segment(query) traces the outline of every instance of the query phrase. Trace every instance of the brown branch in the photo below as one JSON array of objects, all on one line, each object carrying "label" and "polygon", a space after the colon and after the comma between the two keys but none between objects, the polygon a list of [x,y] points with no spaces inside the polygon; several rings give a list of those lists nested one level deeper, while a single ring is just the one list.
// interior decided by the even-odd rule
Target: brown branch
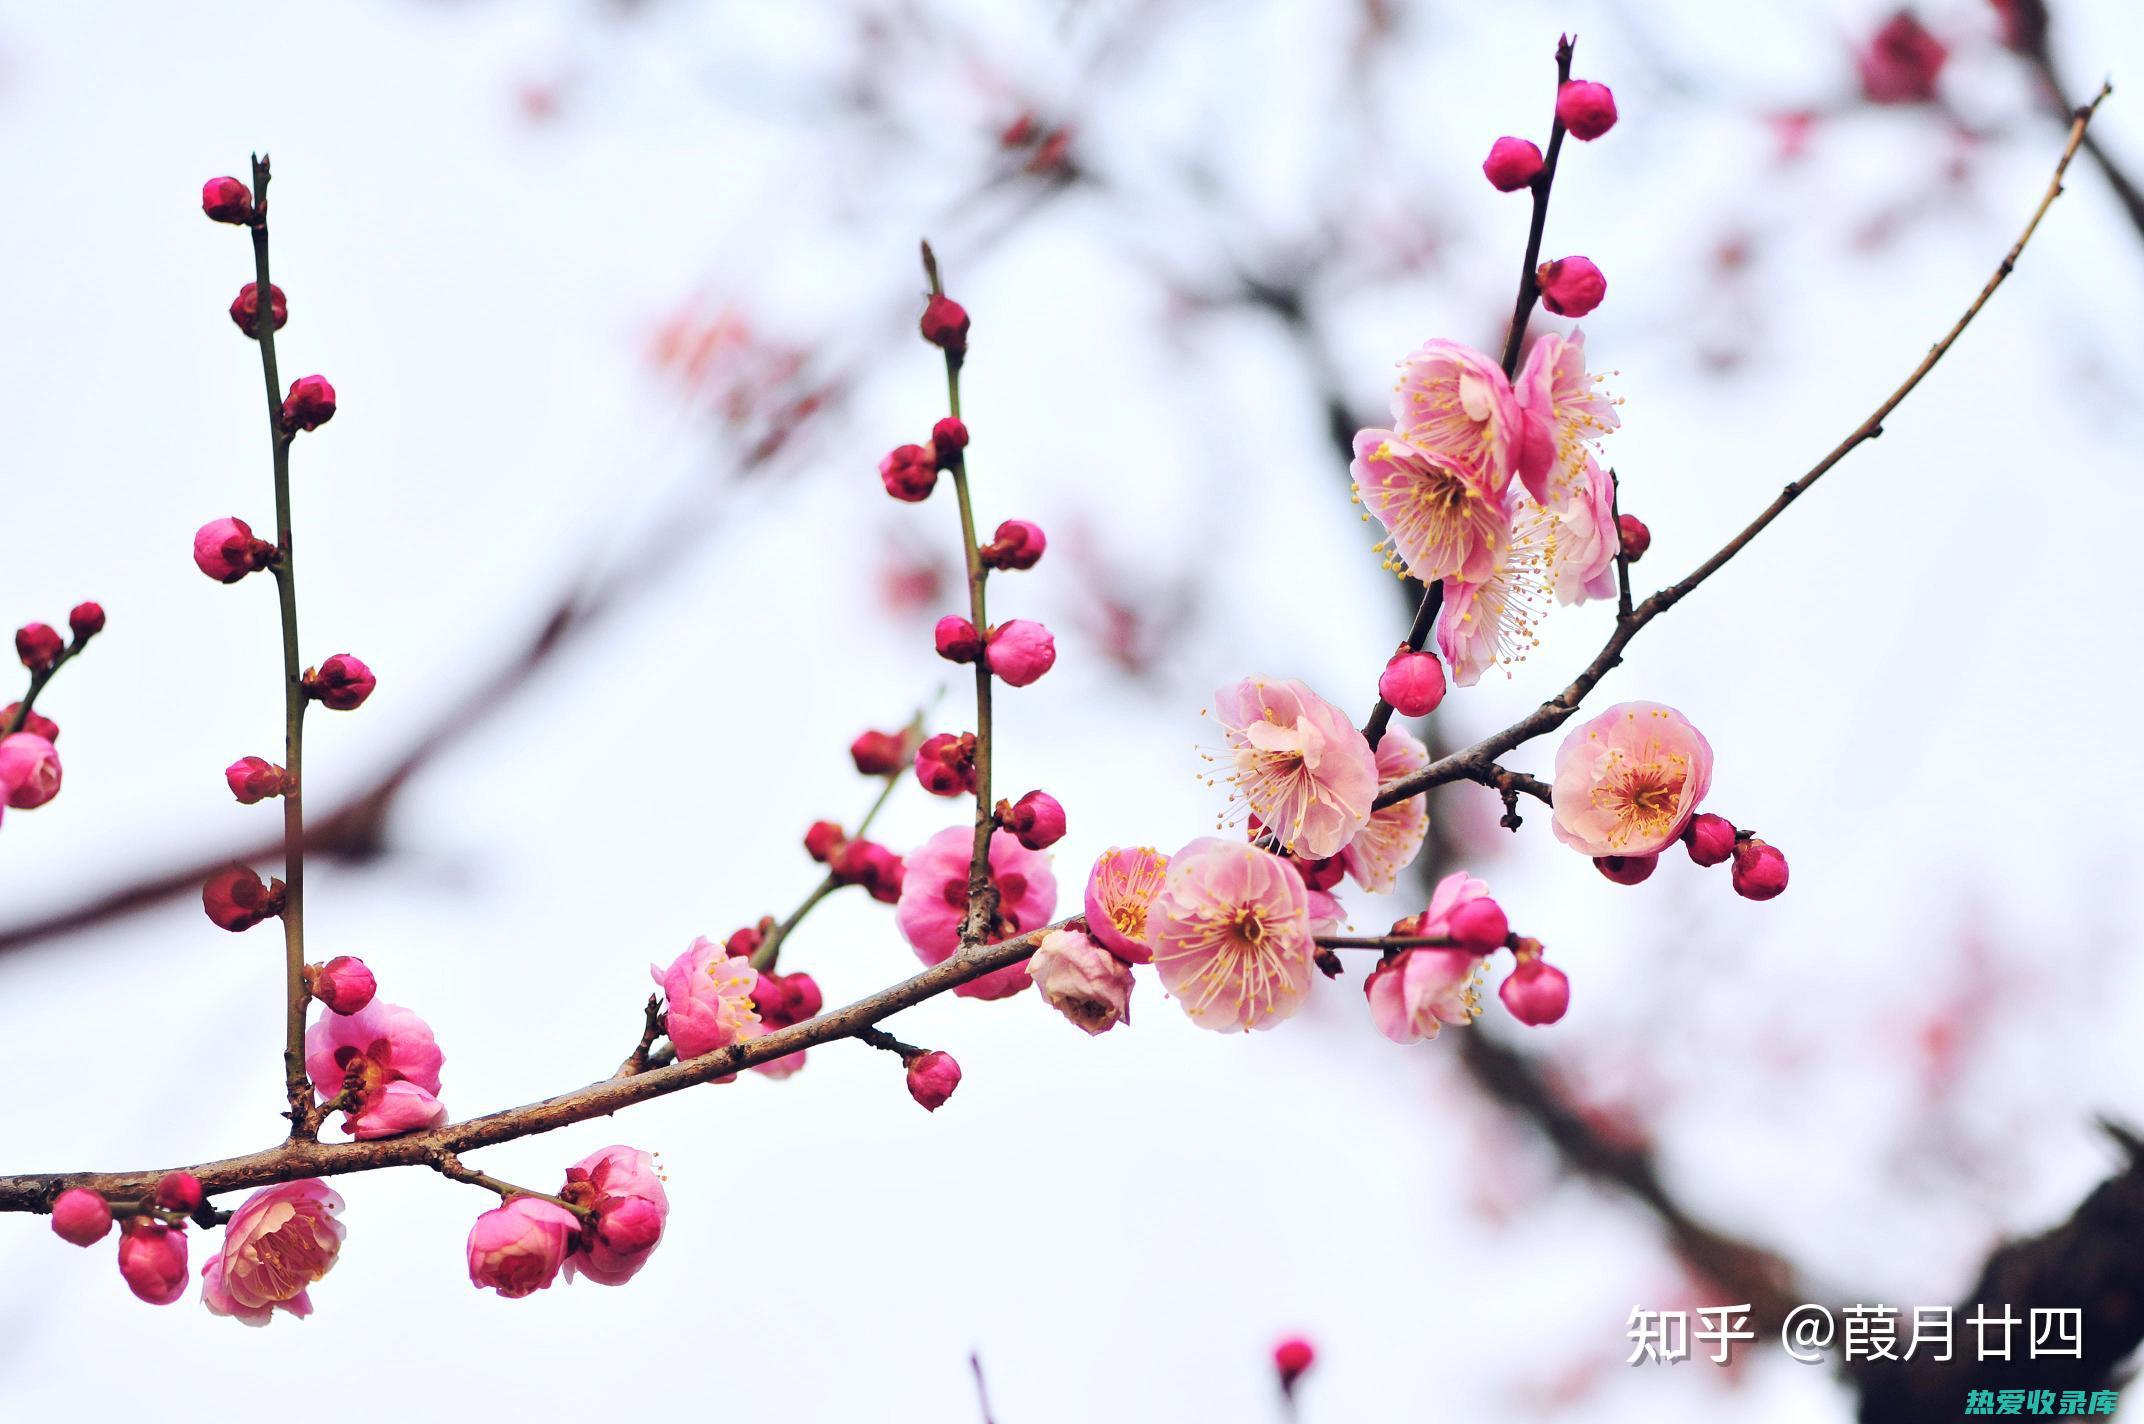
[{"label": "brown branch", "polygon": [[1564,690],[1519,721],[1461,751],[1440,758],[1382,791],[1373,804],[1381,808],[1441,784],[1463,779],[1480,780],[1502,754],[1559,727],[1576,713],[1584,698],[1621,660],[1623,651],[1640,630],[1696,589],[1758,536],[1803,493],[1854,449],[1882,433],[1883,423],[1945,355],[2010,273],[2047,211],[2063,190],[2063,177],[2082,142],[2091,118],[2112,89],[2103,86],[2092,102],[2075,112],[2068,138],[2048,186],[2024,228],[1972,303],[1908,376],[1871,415],[1800,478],[1787,485],[1764,511],[1688,576],[1648,597],[1627,615],[1619,615],[1612,634],[1595,658]]},{"label": "brown branch", "polygon": [[[941,963],[831,1013],[699,1057],[625,1077],[608,1078],[541,1101],[401,1137],[336,1144],[292,1139],[258,1152],[188,1167],[210,1195],[318,1176],[323,1177],[405,1166],[434,1166],[439,1153],[458,1153],[544,1133],[734,1074],[808,1048],[856,1035],[891,1015],[1030,956],[1045,935],[1064,926],[1062,921],[998,943],[968,946]],[[49,1211],[53,1199],[70,1187],[85,1186],[115,1200],[148,1197],[171,1167],[145,1171],[40,1173],[0,1177],[0,1211]]]}]

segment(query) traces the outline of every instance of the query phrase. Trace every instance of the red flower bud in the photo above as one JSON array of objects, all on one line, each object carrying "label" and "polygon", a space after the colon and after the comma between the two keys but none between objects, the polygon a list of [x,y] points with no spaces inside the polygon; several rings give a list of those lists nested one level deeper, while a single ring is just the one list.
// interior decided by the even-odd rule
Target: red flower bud
[{"label": "red flower bud", "polygon": [[933,795],[949,797],[970,793],[975,789],[975,769],[973,760],[975,740],[972,734],[955,734],[940,733],[926,739],[918,749],[914,762],[919,783]]},{"label": "red flower bud", "polygon": [[1947,58],[1948,48],[1925,28],[1909,10],[1899,10],[1875,34],[1856,60],[1865,97],[1874,104],[1893,104],[1928,102],[1936,98],[1938,78]]},{"label": "red flower bud", "polygon": [[15,646],[22,664],[32,672],[49,671],[56,663],[64,648],[64,641],[55,629],[43,623],[31,623],[19,628],[15,635]]},{"label": "red flower bud", "polygon": [[204,185],[202,191],[202,209],[211,219],[220,222],[240,224],[250,221],[254,213],[252,194],[247,185],[234,177],[225,176],[210,179]]},{"label": "red flower bud", "polygon": [[201,1206],[205,1198],[201,1182],[193,1173],[179,1170],[167,1174],[160,1180],[155,1193],[156,1204],[166,1210],[189,1215]]},{"label": "red flower bud", "polygon": [[993,674],[1012,687],[1024,687],[1036,681],[1054,666],[1056,651],[1053,636],[1045,626],[1032,620],[1014,619],[991,628],[988,635],[984,659]]},{"label": "red flower bud", "polygon": [[845,832],[839,824],[821,819],[811,825],[804,836],[804,845],[813,861],[824,863],[830,862],[833,856],[846,842]]},{"label": "red flower bud", "polygon": [[335,654],[316,669],[308,669],[301,680],[301,688],[308,697],[321,702],[324,707],[340,711],[354,710],[367,700],[376,687],[376,678],[362,661],[349,654]]},{"label": "red flower bud", "polygon": [[1062,805],[1053,797],[1041,790],[1033,790],[1009,807],[1000,801],[999,823],[1013,832],[1022,845],[1031,850],[1044,850],[1062,838],[1066,830],[1066,817]]},{"label": "red flower bud", "polygon": [[979,549],[980,561],[987,567],[1000,570],[1026,570],[1038,563],[1046,548],[1046,539],[1042,530],[1030,521],[1014,519],[1003,522],[998,526],[994,540]]},{"label": "red flower bud", "polygon": [[936,468],[951,469],[969,443],[969,433],[963,421],[956,417],[947,416],[934,424],[930,446],[934,453]]},{"label": "red flower bud", "polygon": [[1445,671],[1437,657],[1428,653],[1402,651],[1389,660],[1378,682],[1379,695],[1396,711],[1405,716],[1426,716],[1441,704],[1447,689]]},{"label": "red flower bud", "polygon": [[1515,1019],[1531,1026],[1544,1026],[1559,1021],[1569,1009],[1569,980],[1563,972],[1535,957],[1521,962],[1503,982],[1498,995]]},{"label": "red flower bud", "polygon": [[[247,282],[229,307],[229,314],[242,333],[251,338],[258,340],[258,283]],[[287,304],[285,293],[271,282],[270,291],[271,324],[273,330],[281,330],[287,322]]]},{"label": "red flower bud", "polygon": [[879,468],[883,485],[889,495],[905,502],[919,502],[927,498],[935,487],[938,469],[933,448],[926,445],[905,444],[897,447],[881,460]]},{"label": "red flower bud", "polygon": [[255,537],[247,521],[230,517],[212,521],[198,529],[193,542],[193,557],[198,568],[206,575],[223,583],[233,583],[254,571],[268,567],[276,557],[276,546]]},{"label": "red flower bud", "polygon": [[1732,874],[1733,889],[1743,897],[1764,902],[1777,896],[1787,888],[1789,876],[1787,860],[1777,848],[1760,840],[1753,838],[1739,843],[1734,850]]},{"label": "red flower bud", "polygon": [[900,733],[866,730],[851,743],[850,752],[857,771],[865,775],[886,775],[895,772],[909,759],[904,736]]},{"label": "red flower bud", "polygon": [[1647,526],[1634,515],[1620,514],[1617,521],[1621,551],[1628,562],[1637,563],[1650,547],[1650,532]]},{"label": "red flower bud", "polygon": [[338,956],[321,965],[307,967],[307,983],[314,998],[332,1013],[345,1016],[358,1013],[373,1001],[377,988],[375,976],[360,959],[350,956]]},{"label": "red flower bud", "polygon": [[949,1053],[932,1050],[918,1055],[908,1062],[906,1069],[907,1086],[911,1096],[917,1103],[934,1112],[948,1100],[959,1084],[961,1071],[957,1062]]},{"label": "red flower bud", "polygon": [[937,622],[934,633],[936,651],[941,658],[957,663],[973,663],[981,654],[983,645],[971,621],[957,615],[947,615]]},{"label": "red flower bud", "polygon": [[52,1226],[55,1233],[71,1244],[86,1247],[100,1240],[109,1232],[113,1218],[109,1204],[101,1194],[87,1188],[73,1188],[64,1192],[55,1200],[52,1211]]},{"label": "red flower bud", "polygon": [[1505,135],[1495,141],[1483,166],[1483,172],[1498,191],[1510,192],[1530,186],[1541,171],[1544,162],[1541,150],[1531,141]]},{"label": "red flower bud", "polygon": [[1692,861],[1701,866],[1713,866],[1728,860],[1736,851],[1737,829],[1724,817],[1711,813],[1703,813],[1692,818],[1684,831],[1682,839]]},{"label": "red flower bud", "polygon": [[1288,1337],[1279,1342],[1273,1352],[1275,1370],[1284,1395],[1292,1396],[1297,1383],[1315,1362],[1316,1352],[1310,1341],[1301,1337]]},{"label": "red flower bud", "polygon": [[1605,295],[1605,277],[1594,263],[1582,256],[1573,256],[1541,264],[1536,274],[1543,304],[1552,314],[1581,319],[1598,307]]},{"label": "red flower bud", "polygon": [[829,864],[830,871],[839,884],[864,886],[874,900],[890,904],[898,902],[905,875],[905,861],[882,845],[866,840],[856,840],[847,843],[835,852]]},{"label": "red flower bud", "polygon": [[106,614],[100,603],[86,601],[77,605],[70,611],[69,622],[74,644],[78,647],[102,631],[106,625]]},{"label": "red flower bud", "polygon": [[757,952],[764,942],[765,935],[763,930],[754,926],[747,926],[733,932],[724,943],[727,957],[749,957]]},{"label": "red flower bud", "polygon": [[266,885],[250,867],[234,864],[210,875],[203,888],[203,904],[208,917],[221,928],[234,932],[244,931],[283,911],[284,887],[280,879]]},{"label": "red flower bud", "polygon": [[1504,946],[1510,934],[1508,919],[1500,905],[1493,898],[1481,897],[1465,902],[1449,916],[1449,928],[1452,939],[1458,947],[1474,954],[1488,954]]},{"label": "red flower bud", "polygon": [[227,784],[239,804],[251,805],[270,797],[282,795],[288,788],[288,777],[284,769],[256,756],[249,755],[236,761],[226,768]]},{"label": "red flower bud", "polygon": [[962,356],[966,351],[970,320],[963,306],[940,294],[930,297],[918,326],[924,339],[955,356]]},{"label": "red flower bud", "polygon": [[[59,733],[59,726],[50,719],[32,710],[24,719],[21,730],[41,737],[50,742],[55,742]],[[0,733],[12,725],[21,708],[19,700],[0,709]]]},{"label": "red flower bud", "polygon": [[123,1226],[118,1255],[120,1272],[130,1289],[141,1299],[156,1306],[172,1304],[184,1295],[190,1279],[187,1264],[187,1239],[182,1227],[169,1227],[149,1216],[134,1216]]},{"label": "red flower bud", "polygon": [[1611,90],[1605,85],[1590,81],[1572,80],[1560,85],[1555,108],[1556,116],[1572,136],[1583,141],[1592,141],[1613,128],[1618,116]]},{"label": "red flower bud", "polygon": [[1629,886],[1638,884],[1649,878],[1656,868],[1658,861],[1657,853],[1633,856],[1609,856],[1595,858],[1593,863],[1605,877],[1618,884]]},{"label": "red flower bud", "polygon": [[336,392],[324,376],[312,375],[298,379],[291,386],[282,407],[282,422],[287,431],[310,431],[327,422],[336,412]]}]

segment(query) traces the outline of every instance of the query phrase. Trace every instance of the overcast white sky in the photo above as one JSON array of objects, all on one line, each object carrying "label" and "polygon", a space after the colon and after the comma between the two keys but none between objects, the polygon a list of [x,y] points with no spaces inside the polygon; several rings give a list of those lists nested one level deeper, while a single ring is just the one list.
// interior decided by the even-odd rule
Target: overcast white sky
[{"label": "overcast white sky", "polygon": [[[879,610],[888,547],[952,551],[952,504],[892,507],[872,467],[942,412],[932,353],[900,335],[927,229],[977,322],[966,393],[982,519],[1038,518],[1053,554],[993,592],[994,612],[1058,627],[1058,669],[1001,702],[1001,785],[1062,797],[1064,907],[1103,845],[1191,839],[1218,809],[1194,775],[1207,691],[1255,670],[1365,705],[1401,619],[1351,510],[1297,351],[1257,313],[1188,316],[1158,270],[1205,290],[1288,249],[1376,253],[1429,233],[1434,260],[1320,289],[1326,361],[1374,412],[1395,358],[1429,335],[1492,340],[1507,307],[1525,215],[1474,172],[1493,136],[1542,128],[1555,32],[1582,34],[1580,71],[1615,85],[1623,124],[1566,159],[1547,246],[1600,261],[1611,298],[1585,326],[1626,405],[1614,456],[1663,582],[1695,563],[1864,415],[1965,305],[2037,197],[2059,145],[1975,2],[1923,9],[1959,47],[1945,95],[1988,134],[1964,173],[1926,113],[1843,112],[1799,165],[1777,166],[1765,109],[1849,101],[1848,47],[1876,6],[1411,6],[1367,90],[1346,81],[1344,5],[1169,6],[1095,66],[1091,37],[1141,10],[1126,0],[1060,22],[1054,5],[936,5],[970,39],[934,54],[887,41],[879,119],[840,110],[858,41],[842,7],[381,4],[336,15],[248,5],[16,7],[0,18],[0,185],[16,198],[0,239],[0,423],[10,438],[0,616],[17,624],[98,597],[112,627],[40,704],[63,725],[64,795],[0,828],[0,922],[269,826],[271,812],[231,805],[219,768],[278,743],[274,601],[264,581],[219,589],[189,566],[190,531],[224,513],[271,521],[256,355],[223,314],[250,269],[243,236],[200,218],[198,184],[270,148],[285,374],[328,373],[343,409],[296,451],[305,656],[356,651],[381,677],[362,713],[312,718],[307,768],[316,805],[360,784],[503,653],[571,570],[614,556],[728,462],[721,431],[646,359],[666,315],[728,306],[858,372],[845,405],[634,603],[408,793],[385,864],[318,869],[307,899],[316,954],[357,953],[438,1031],[457,1117],[536,1098],[606,1074],[634,1042],[648,963],[793,903],[815,879],[796,837],[867,802],[843,750],[863,725],[894,725],[945,681],[921,614]],[[1473,1097],[1442,1043],[1399,1049],[1371,1031],[1352,975],[1280,1033],[1206,1035],[1142,980],[1130,1029],[1090,1042],[1032,1001],[931,1003],[893,1026],[962,1060],[959,1097],[926,1117],[886,1056],[836,1045],[792,1080],[698,1090],[476,1159],[533,1186],[613,1140],[660,1151],[675,1208],[667,1241],[639,1280],[503,1302],[468,1288],[460,1252],[485,1194],[409,1171],[346,1179],[348,1244],[310,1319],[247,1332],[187,1301],[154,1311],[34,1217],[0,1218],[0,1417],[193,1417],[276,1398],[327,1424],[377,1415],[376,1385],[442,1413],[537,1419],[602,1408],[975,1419],[967,1351],[981,1350],[998,1421],[1275,1417],[1264,1352],[1290,1329],[1319,1341],[1306,1419],[1845,1417],[1829,1375],[1766,1358],[1748,1372],[1622,1370],[1630,1306],[1700,1303],[1632,1210],[1561,1181],[1538,1147]],[[1787,849],[1794,888],[1762,907],[1675,858],[1639,890],[1610,887],[1534,819],[1499,840],[1486,794],[1449,810],[1514,919],[1573,974],[1571,1018],[1531,1036],[1590,1098],[1647,1121],[1678,1191],[1853,1300],[1947,1303],[1998,1235],[2057,1221],[2111,1165],[2092,1115],[2144,1117],[2137,1051],[2134,584],[2144,244],[2083,166],[2014,279],[1913,403],[1734,566],[1640,641],[1600,695],[1679,705],[1719,752],[1713,805]],[[0,962],[0,1170],[153,1167],[260,1147],[279,1126],[280,959],[267,933],[226,937],[184,902]],[[1073,107],[1108,190],[1059,199],[995,238],[991,212],[947,213],[1014,105],[979,84]],[[913,968],[884,910],[836,898],[784,955],[842,1002]],[[1607,627],[1594,608],[1559,614],[1532,665],[1451,699],[1452,736],[1500,725],[1562,684]],[[2063,3],[2062,52],[2079,78],[2144,71],[2144,16],[2116,0]],[[1089,627],[1098,580],[1183,620],[1147,679],[1115,672]],[[1939,1021],[1966,1041],[1961,1073],[1932,1088],[1918,1042]],[[952,818],[905,790],[884,823],[903,849]],[[2125,92],[2106,111],[2108,142],[2144,160],[2144,113]],[[1755,254],[1740,285],[1709,275],[1729,237]],[[1357,902],[1371,929],[1410,907]]]}]

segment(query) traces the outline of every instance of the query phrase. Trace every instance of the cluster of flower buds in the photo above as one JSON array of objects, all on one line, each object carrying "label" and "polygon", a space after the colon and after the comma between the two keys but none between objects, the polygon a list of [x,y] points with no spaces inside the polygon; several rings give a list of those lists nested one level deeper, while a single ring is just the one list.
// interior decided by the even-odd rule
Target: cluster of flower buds
[{"label": "cluster of flower buds", "polygon": [[874,899],[890,905],[898,901],[906,868],[901,857],[880,843],[862,837],[850,838],[838,823],[822,820],[811,825],[803,841],[812,859],[826,865],[835,884],[864,886]]},{"label": "cluster of flower buds", "polygon": [[932,795],[951,797],[974,793],[977,784],[975,763],[976,739],[972,733],[937,733],[923,740],[915,752],[914,764],[918,782]]},{"label": "cluster of flower buds", "polygon": [[[1541,263],[1534,276],[1543,305],[1553,314],[1575,318],[1583,317],[1598,307],[1605,295],[1606,281],[1598,266],[1584,256],[1572,256]],[[1607,85],[1585,80],[1569,80],[1560,85],[1555,108],[1556,127],[1583,142],[1604,136],[1616,124],[1617,112],[1612,93]],[[1502,192],[1532,190],[1545,181],[1546,163],[1541,149],[1530,141],[1506,135],[1494,141],[1482,170],[1493,187]]]},{"label": "cluster of flower buds", "polygon": [[101,604],[85,601],[70,611],[70,641],[49,625],[34,621],[16,630],[15,649],[31,680],[27,696],[0,709],[0,815],[7,808],[26,810],[45,805],[58,795],[62,782],[62,768],[55,744],[59,731],[57,724],[26,706],[65,662],[81,652],[88,642],[105,628],[106,616]]},{"label": "cluster of flower buds", "polygon": [[570,1279],[578,1275],[603,1285],[622,1285],[640,1271],[661,1241],[669,1211],[667,1195],[651,1154],[620,1144],[603,1149],[569,1168],[556,1198],[517,1193],[478,1218],[469,1235],[466,1254],[471,1283],[512,1300],[550,1286],[562,1271]]},{"label": "cluster of flower buds", "polygon": [[[1762,902],[1776,897],[1788,887],[1788,865],[1784,854],[1774,846],[1736,828],[1727,818],[1708,812],[1691,817],[1677,837],[1694,864],[1707,867],[1731,862],[1731,883],[1735,892],[1748,899]],[[1613,855],[1596,858],[1595,863],[1603,875],[1618,884],[1637,885],[1650,877],[1658,866],[1659,852],[1630,855]]]}]

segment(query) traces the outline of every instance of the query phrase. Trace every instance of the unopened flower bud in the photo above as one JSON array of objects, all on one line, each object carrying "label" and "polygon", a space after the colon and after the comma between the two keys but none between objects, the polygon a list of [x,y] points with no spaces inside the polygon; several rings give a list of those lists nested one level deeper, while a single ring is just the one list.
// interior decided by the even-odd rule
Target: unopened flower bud
[{"label": "unopened flower bud", "polygon": [[0,737],[0,797],[10,809],[32,809],[48,803],[59,793],[62,782],[62,767],[55,748],[48,738],[26,731]]},{"label": "unopened flower bud", "polygon": [[1289,1337],[1282,1340],[1274,1347],[1273,1360],[1280,1387],[1284,1395],[1292,1397],[1297,1383],[1315,1363],[1316,1353],[1310,1341],[1301,1337]]},{"label": "unopened flower bud", "polygon": [[941,294],[934,294],[928,301],[919,323],[919,330],[925,340],[955,356],[965,355],[970,324],[969,316],[960,304]]},{"label": "unopened flower bud", "polygon": [[239,804],[251,805],[267,798],[282,795],[288,788],[288,777],[284,769],[256,756],[248,755],[226,767],[226,782]]},{"label": "unopened flower bud", "polygon": [[1044,850],[1062,838],[1066,830],[1066,817],[1062,805],[1051,795],[1038,789],[1029,792],[1008,808],[1000,801],[999,823],[1013,832],[1022,845],[1031,850]]},{"label": "unopened flower bud", "polygon": [[246,521],[231,517],[212,521],[198,529],[193,542],[193,557],[198,568],[206,575],[223,583],[233,583],[254,571],[268,567],[278,552],[273,544],[257,538]]},{"label": "unopened flower bud", "polygon": [[[50,742],[55,742],[59,733],[59,724],[32,709],[24,718],[21,730],[40,736]],[[16,717],[22,712],[20,701],[11,703],[0,709],[0,730],[13,725]]]},{"label": "unopened flower bud", "polygon": [[897,447],[881,460],[879,467],[883,485],[890,496],[906,502],[919,502],[927,498],[935,487],[938,471],[934,451],[929,445],[905,444]]},{"label": "unopened flower bud", "polygon": [[1650,547],[1650,532],[1648,527],[1633,514],[1619,514],[1617,522],[1621,552],[1629,563],[1637,563]]},{"label": "unopened flower bud", "polygon": [[748,958],[757,952],[764,942],[765,932],[761,927],[747,926],[734,931],[725,941],[725,955],[732,958]]},{"label": "unopened flower bud", "polygon": [[352,655],[337,654],[328,658],[316,669],[307,669],[301,680],[301,688],[307,697],[317,700],[326,708],[341,711],[354,710],[363,704],[376,689],[376,678],[367,665]]},{"label": "unopened flower bud", "polygon": [[52,1228],[62,1239],[77,1246],[86,1247],[100,1240],[109,1232],[113,1218],[108,1202],[101,1194],[87,1188],[71,1188],[60,1195],[54,1202],[52,1212]]},{"label": "unopened flower bud", "polygon": [[1054,637],[1044,625],[1030,620],[1015,619],[991,628],[984,658],[992,673],[1012,687],[1024,687],[1039,679],[1053,666],[1056,655]]},{"label": "unopened flower bud", "polygon": [[1447,689],[1445,672],[1440,659],[1429,653],[1402,651],[1389,660],[1378,681],[1379,695],[1401,715],[1416,717],[1428,715],[1441,704]]},{"label": "unopened flower bud", "polygon": [[70,611],[69,622],[75,646],[79,647],[101,632],[106,627],[106,614],[100,603],[86,601],[77,605]]},{"label": "unopened flower bud", "polygon": [[1787,888],[1789,873],[1787,859],[1776,847],[1754,838],[1738,843],[1733,853],[1732,884],[1737,893],[1750,900],[1763,901],[1776,897]]},{"label": "unopened flower bud", "polygon": [[1658,863],[1657,853],[1631,856],[1613,855],[1595,858],[1593,863],[1604,876],[1617,884],[1632,886],[1641,883],[1652,875]]},{"label": "unopened flower bud", "polygon": [[203,904],[208,917],[221,928],[234,932],[246,930],[283,911],[284,888],[280,879],[266,885],[251,868],[235,864],[213,873],[203,885]]},{"label": "unopened flower bud", "polygon": [[932,1050],[918,1055],[907,1063],[906,1078],[909,1093],[917,1103],[934,1112],[948,1100],[959,1084],[961,1071],[955,1059],[947,1052]]},{"label": "unopened flower bud", "polygon": [[336,392],[324,376],[310,375],[293,382],[282,406],[282,422],[286,431],[310,431],[327,422],[336,412]]},{"label": "unopened flower bud", "polygon": [[1681,837],[1691,860],[1701,866],[1712,866],[1727,861],[1735,852],[1737,829],[1724,817],[1711,813],[1702,813],[1692,818]]},{"label": "unopened flower bud", "polygon": [[1015,519],[1001,522],[992,541],[980,547],[978,556],[985,566],[1000,570],[1023,570],[1035,567],[1045,552],[1047,541],[1041,528],[1030,521]]},{"label": "unopened flower bud", "polygon": [[1556,116],[1572,136],[1582,141],[1592,141],[1613,128],[1618,116],[1612,93],[1608,86],[1593,81],[1573,80],[1560,85],[1555,108]]},{"label": "unopened flower bud", "polygon": [[816,862],[827,863],[846,842],[845,832],[838,823],[821,820],[813,823],[807,830],[803,842],[808,854]]},{"label": "unopened flower bud", "polygon": [[1910,11],[1901,9],[1878,30],[1856,58],[1864,96],[1874,104],[1897,104],[1927,102],[1936,99],[1938,79],[1949,51]]},{"label": "unopened flower bud", "polygon": [[169,1227],[149,1217],[136,1216],[123,1225],[118,1254],[120,1274],[136,1296],[152,1305],[169,1305],[184,1295],[189,1281],[186,1238],[182,1228]]},{"label": "unopened flower bud", "polygon": [[220,222],[240,224],[250,221],[254,212],[252,194],[247,185],[234,177],[224,176],[210,179],[202,187],[202,209],[211,219]]},{"label": "unopened flower bud", "polygon": [[1567,1012],[1570,995],[1568,978],[1562,971],[1538,958],[1531,958],[1520,963],[1499,987],[1499,997],[1513,1017],[1530,1026],[1544,1026],[1559,1021]]},{"label": "unopened flower bud", "polygon": [[975,769],[973,760],[975,740],[972,734],[941,733],[928,738],[919,746],[914,763],[918,780],[930,794],[951,797],[973,792],[975,786]]},{"label": "unopened flower bud", "polygon": [[[258,317],[259,312],[258,283],[247,282],[229,307],[229,315],[241,332],[250,338],[259,340]],[[271,283],[269,288],[270,296],[271,329],[279,331],[287,324],[287,300],[283,290]],[[328,396],[332,405],[332,390]]]},{"label": "unopened flower bud", "polygon": [[377,986],[375,977],[361,959],[348,955],[335,957],[320,965],[307,967],[306,975],[312,996],[332,1013],[347,1016],[360,1012],[374,1000]]},{"label": "unopened flower bud", "polygon": [[62,636],[48,624],[33,622],[18,629],[15,635],[15,647],[22,664],[33,673],[48,671],[56,664],[65,646]]},{"label": "unopened flower bud", "polygon": [[1544,160],[1541,150],[1530,141],[1506,135],[1495,140],[1482,169],[1494,188],[1504,193],[1530,186],[1542,169]]},{"label": "unopened flower bud", "polygon": [[936,651],[940,657],[955,663],[973,663],[982,651],[982,641],[970,620],[956,615],[947,615],[937,622],[934,633]]},{"label": "unopened flower bud", "polygon": [[896,858],[890,850],[876,842],[861,839],[842,843],[831,851],[827,862],[833,879],[839,884],[871,886],[882,882],[891,872],[891,864]]},{"label": "unopened flower bud", "polygon": [[1508,917],[1496,900],[1484,896],[1464,902],[1449,915],[1449,934],[1458,947],[1475,954],[1488,954],[1504,946],[1510,934]]},{"label": "unopened flower bud", "polygon": [[1592,261],[1582,256],[1572,256],[1541,264],[1536,274],[1543,304],[1554,315],[1581,319],[1598,307],[1605,295],[1605,277]]},{"label": "unopened flower bud", "polygon": [[179,1170],[167,1174],[160,1179],[155,1194],[156,1204],[166,1210],[190,1215],[202,1205],[205,1196],[201,1181],[191,1172]]},{"label": "unopened flower bud", "polygon": [[934,453],[936,467],[942,470],[951,469],[960,459],[969,442],[969,433],[963,421],[956,417],[949,416],[939,420],[933,427],[930,447]]},{"label": "unopened flower bud", "polygon": [[851,742],[850,752],[857,771],[865,775],[887,775],[896,771],[909,760],[905,738],[902,734],[868,729]]}]

